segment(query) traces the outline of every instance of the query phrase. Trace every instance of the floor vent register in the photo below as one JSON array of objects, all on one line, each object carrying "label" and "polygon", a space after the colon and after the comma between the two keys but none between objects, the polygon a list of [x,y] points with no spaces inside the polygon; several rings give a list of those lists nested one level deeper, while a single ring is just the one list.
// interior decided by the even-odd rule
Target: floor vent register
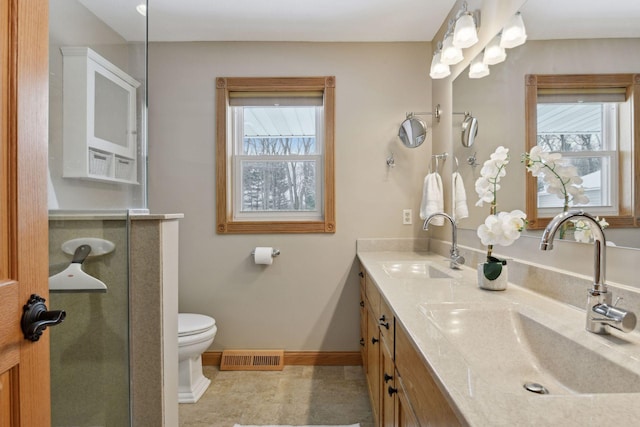
[{"label": "floor vent register", "polygon": [[236,370],[271,371],[282,370],[284,366],[284,350],[224,350],[221,357],[220,370]]}]

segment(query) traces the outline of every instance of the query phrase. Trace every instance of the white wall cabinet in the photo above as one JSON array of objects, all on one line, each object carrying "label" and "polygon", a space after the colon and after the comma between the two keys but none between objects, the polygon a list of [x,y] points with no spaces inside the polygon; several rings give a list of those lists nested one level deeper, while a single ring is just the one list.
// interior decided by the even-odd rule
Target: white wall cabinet
[{"label": "white wall cabinet", "polygon": [[63,178],[79,178],[118,183],[137,184],[137,135],[136,92],[140,83],[91,49],[86,47],[62,47],[61,51],[63,56]]}]

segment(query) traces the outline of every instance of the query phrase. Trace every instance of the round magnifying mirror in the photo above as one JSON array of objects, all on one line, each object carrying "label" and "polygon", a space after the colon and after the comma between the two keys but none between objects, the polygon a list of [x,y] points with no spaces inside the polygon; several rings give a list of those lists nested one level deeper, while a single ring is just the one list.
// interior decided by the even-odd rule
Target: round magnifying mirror
[{"label": "round magnifying mirror", "polygon": [[427,133],[427,126],[424,121],[414,116],[411,116],[404,120],[399,130],[398,135],[404,145],[409,148],[415,148],[421,145],[425,141]]},{"label": "round magnifying mirror", "polygon": [[471,116],[469,113],[465,113],[464,119],[462,123],[461,140],[463,147],[471,147],[473,144],[477,135],[478,129],[478,122],[476,118]]}]

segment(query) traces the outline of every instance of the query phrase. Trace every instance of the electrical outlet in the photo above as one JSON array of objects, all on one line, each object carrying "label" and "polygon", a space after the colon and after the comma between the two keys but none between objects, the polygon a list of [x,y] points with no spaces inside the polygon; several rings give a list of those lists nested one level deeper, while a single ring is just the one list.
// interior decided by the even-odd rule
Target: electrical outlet
[{"label": "electrical outlet", "polygon": [[411,225],[412,223],[412,209],[404,209],[403,212],[403,225]]}]

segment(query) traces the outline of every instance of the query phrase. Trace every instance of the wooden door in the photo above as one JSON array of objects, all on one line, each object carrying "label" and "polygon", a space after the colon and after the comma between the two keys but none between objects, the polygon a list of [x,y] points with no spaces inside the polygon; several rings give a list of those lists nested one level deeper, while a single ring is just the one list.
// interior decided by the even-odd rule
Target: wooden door
[{"label": "wooden door", "polygon": [[47,166],[48,102],[48,0],[0,0],[0,252],[0,427],[26,426],[31,427],[50,426],[50,398],[49,339],[46,331],[37,343],[25,340],[21,331],[20,322],[23,308],[32,293],[48,299],[48,239],[46,170]]}]

